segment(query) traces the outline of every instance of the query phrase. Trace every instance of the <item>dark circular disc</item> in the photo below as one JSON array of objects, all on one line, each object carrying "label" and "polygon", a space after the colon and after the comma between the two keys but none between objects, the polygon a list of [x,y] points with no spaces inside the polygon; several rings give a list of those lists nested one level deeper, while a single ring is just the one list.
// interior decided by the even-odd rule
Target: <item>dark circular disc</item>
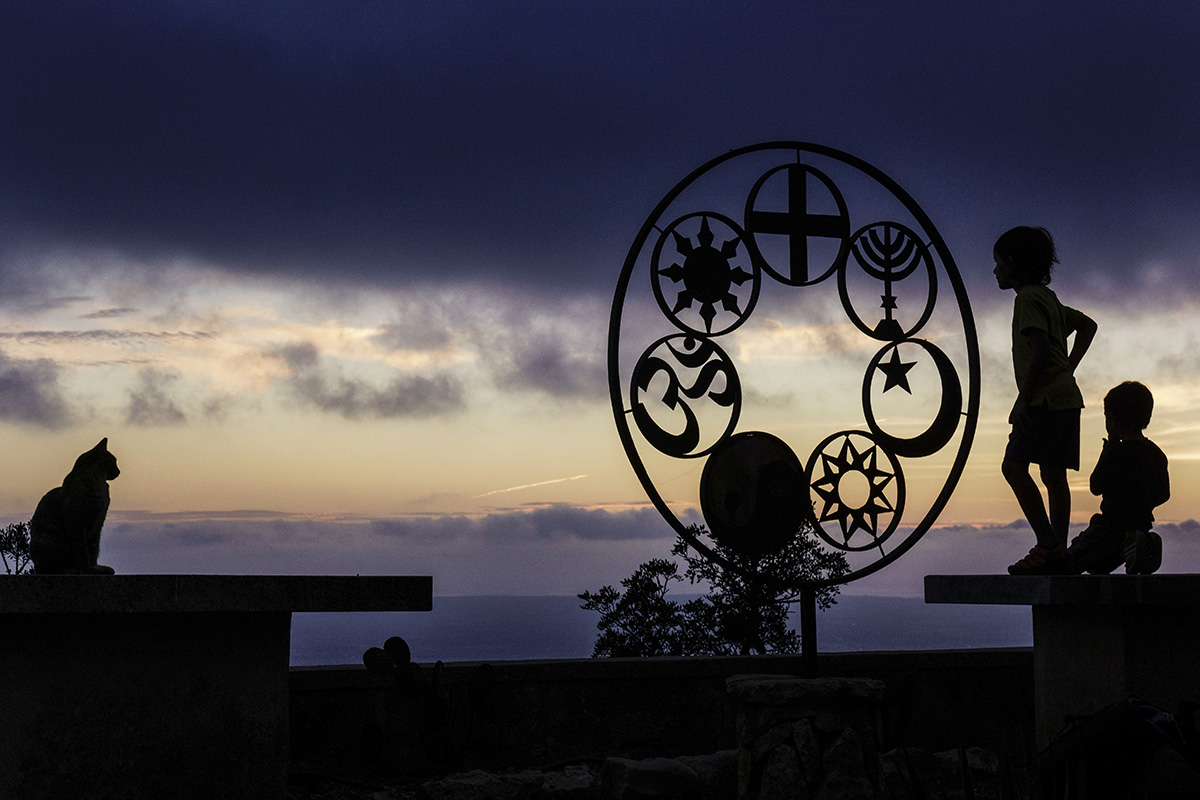
[{"label": "dark circular disc", "polygon": [[700,482],[700,504],[705,521],[714,540],[736,553],[759,556],[778,552],[798,533],[810,512],[809,491],[803,467],[792,449],[780,439],[768,433],[752,431],[730,436],[714,449],[705,463]]}]

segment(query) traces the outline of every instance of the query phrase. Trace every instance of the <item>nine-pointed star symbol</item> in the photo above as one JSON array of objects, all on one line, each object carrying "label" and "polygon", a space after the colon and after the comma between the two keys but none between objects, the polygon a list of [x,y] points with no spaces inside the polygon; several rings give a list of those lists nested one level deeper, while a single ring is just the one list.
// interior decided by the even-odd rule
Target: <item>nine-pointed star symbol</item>
[{"label": "nine-pointed star symbol", "polygon": [[719,303],[725,310],[741,316],[742,312],[738,304],[738,297],[730,291],[733,285],[741,285],[754,276],[750,273],[729,263],[736,256],[740,240],[736,237],[723,243],[719,249],[713,246],[714,236],[705,215],[694,246],[690,238],[672,231],[677,252],[683,257],[683,264],[676,263],[666,269],[660,270],[660,274],[677,283],[682,281],[683,287],[678,293],[673,315],[692,306],[694,301],[700,304],[699,314],[704,320],[707,332],[711,333],[713,320],[717,312],[714,304]]},{"label": "nine-pointed star symbol", "polygon": [[[895,508],[885,495],[884,490],[894,477],[893,473],[878,468],[878,451],[873,443],[861,453],[855,449],[849,436],[845,436],[839,455],[821,454],[824,472],[824,477],[812,483],[812,488],[824,501],[819,520],[823,522],[836,519],[840,525],[845,543],[849,545],[850,538],[860,529],[873,539],[877,538],[879,514],[894,513]],[[869,487],[867,500],[858,507],[849,506],[841,495],[841,484],[843,477],[856,472],[864,477]]]},{"label": "nine-pointed star symbol", "polygon": [[907,373],[915,366],[916,362],[901,362],[898,348],[894,348],[889,362],[877,364],[877,368],[884,373],[886,377],[883,392],[887,392],[892,388],[898,386],[906,392],[912,394],[908,381]]}]

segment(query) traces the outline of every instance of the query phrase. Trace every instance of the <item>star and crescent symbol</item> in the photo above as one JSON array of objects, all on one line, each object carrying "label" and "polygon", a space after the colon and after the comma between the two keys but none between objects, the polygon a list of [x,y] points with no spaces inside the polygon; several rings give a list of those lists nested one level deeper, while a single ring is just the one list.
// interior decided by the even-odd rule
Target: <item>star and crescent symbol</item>
[{"label": "star and crescent symbol", "polygon": [[915,366],[917,362],[905,362],[901,361],[898,349],[892,349],[891,360],[879,363],[876,368],[885,374],[885,384],[883,389],[884,393],[897,386],[907,393],[912,394],[908,379],[908,373]]}]

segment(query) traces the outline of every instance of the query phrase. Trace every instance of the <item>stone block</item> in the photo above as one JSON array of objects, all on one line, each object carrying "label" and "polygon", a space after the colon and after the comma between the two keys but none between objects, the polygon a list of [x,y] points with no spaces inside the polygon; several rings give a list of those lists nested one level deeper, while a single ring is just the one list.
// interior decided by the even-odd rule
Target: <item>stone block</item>
[{"label": "stone block", "polygon": [[794,745],[805,770],[804,778],[807,784],[818,785],[823,779],[823,762],[821,748],[811,721],[807,719],[802,719],[794,722],[792,728]]},{"label": "stone block", "polygon": [[703,788],[700,778],[695,770],[676,759],[656,758],[637,760],[618,758],[607,758],[601,768],[598,783],[600,796],[606,800],[693,800],[701,795]]},{"label": "stone block", "polygon": [[548,772],[544,775],[542,785],[542,795],[548,800],[593,800],[595,777],[589,768],[583,765],[566,766],[563,771]]},{"label": "stone block", "polygon": [[683,764],[693,769],[698,775],[706,793],[714,798],[731,798],[735,796],[737,788],[738,755],[736,750],[726,750],[711,754],[700,756],[684,756],[677,759]]},{"label": "stone block", "polygon": [[837,735],[825,749],[823,755],[824,779],[816,795],[816,800],[847,800],[851,798],[876,798],[879,794],[877,784],[879,771],[877,763],[868,765],[862,740],[853,729],[847,728]]},{"label": "stone block", "polygon": [[478,800],[483,797],[492,800],[526,800],[537,795],[543,784],[544,777],[541,772],[531,770],[500,774],[491,773],[480,770],[473,770],[468,772],[451,775],[441,779],[424,783],[421,788],[424,796],[430,800]]},{"label": "stone block", "polygon": [[775,747],[765,759],[756,791],[758,800],[807,800],[810,796],[808,784],[805,778],[805,770],[795,749],[789,744]]}]

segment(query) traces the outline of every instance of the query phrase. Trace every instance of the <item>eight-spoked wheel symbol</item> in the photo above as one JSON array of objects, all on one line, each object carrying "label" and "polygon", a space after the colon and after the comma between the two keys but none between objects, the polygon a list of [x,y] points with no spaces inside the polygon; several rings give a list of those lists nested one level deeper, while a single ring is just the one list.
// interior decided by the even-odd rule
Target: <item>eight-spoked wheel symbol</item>
[{"label": "eight-spoked wheel symbol", "polygon": [[761,281],[759,270],[747,250],[744,232],[729,218],[713,213],[697,213],[684,216],[674,222],[662,233],[655,247],[652,260],[652,286],[659,306],[665,315],[682,330],[710,336],[723,335],[740,326],[750,316],[758,297]]}]

